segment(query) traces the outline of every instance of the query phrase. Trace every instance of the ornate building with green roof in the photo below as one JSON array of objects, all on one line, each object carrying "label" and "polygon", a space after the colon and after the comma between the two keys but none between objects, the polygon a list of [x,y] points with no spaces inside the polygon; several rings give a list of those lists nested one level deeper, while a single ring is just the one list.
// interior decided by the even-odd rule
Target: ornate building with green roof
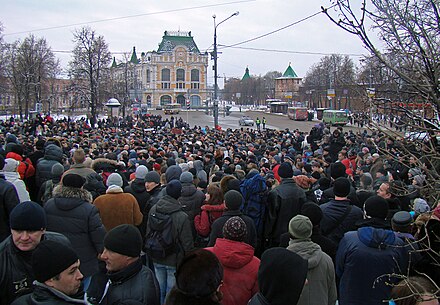
[{"label": "ornate building with green roof", "polygon": [[302,80],[303,79],[297,76],[290,63],[282,76],[275,79],[275,98],[278,99],[289,102],[299,98],[299,92]]},{"label": "ornate building with green roof", "polygon": [[208,97],[207,79],[208,53],[201,53],[196,44],[193,37],[190,32],[174,31],[165,31],[157,51],[142,52],[140,58],[138,58],[134,47],[130,60],[118,63],[114,60],[112,66],[113,78],[116,82],[120,82],[129,79],[129,99],[132,101],[137,101],[150,107],[155,107],[173,103],[180,103],[183,107],[188,99],[192,107],[201,106],[203,102]]}]

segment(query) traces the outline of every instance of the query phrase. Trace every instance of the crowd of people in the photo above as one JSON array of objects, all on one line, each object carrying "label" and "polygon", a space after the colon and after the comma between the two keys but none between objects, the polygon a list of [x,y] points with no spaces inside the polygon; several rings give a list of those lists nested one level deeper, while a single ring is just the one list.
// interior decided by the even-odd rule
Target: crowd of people
[{"label": "crowd of people", "polygon": [[168,304],[210,304],[214,305],[279,304],[418,304],[429,305],[438,304],[440,280],[440,204],[436,196],[440,187],[437,166],[425,152],[440,149],[434,139],[420,143],[389,137],[377,131],[352,132],[318,123],[309,131],[267,129],[263,120],[263,128],[249,128],[218,130],[200,126],[190,126],[180,118],[146,115],[138,118],[128,117],[122,120],[100,120],[92,127],[86,120],[54,119],[48,116],[25,122],[11,118],[0,123],[0,305],[43,304]]}]

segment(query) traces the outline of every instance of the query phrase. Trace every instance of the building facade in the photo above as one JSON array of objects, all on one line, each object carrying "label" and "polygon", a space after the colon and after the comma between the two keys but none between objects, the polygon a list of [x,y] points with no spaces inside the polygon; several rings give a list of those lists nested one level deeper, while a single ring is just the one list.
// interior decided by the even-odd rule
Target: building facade
[{"label": "building facade", "polygon": [[131,58],[129,62],[117,64],[115,59],[112,66],[113,79],[117,82],[125,81],[127,89],[128,99],[132,102],[146,104],[150,107],[154,107],[161,106],[172,103],[178,103],[184,106],[188,103],[193,107],[201,107],[209,95],[207,84],[208,53],[201,53],[198,48],[191,33],[179,31],[174,32],[170,31],[165,31],[161,42],[157,51],[142,52],[139,59],[134,48]]},{"label": "building facade", "polygon": [[299,96],[300,88],[302,82],[302,78],[298,77],[289,62],[289,65],[282,77],[275,78],[275,98],[286,102],[297,101],[299,100]]}]

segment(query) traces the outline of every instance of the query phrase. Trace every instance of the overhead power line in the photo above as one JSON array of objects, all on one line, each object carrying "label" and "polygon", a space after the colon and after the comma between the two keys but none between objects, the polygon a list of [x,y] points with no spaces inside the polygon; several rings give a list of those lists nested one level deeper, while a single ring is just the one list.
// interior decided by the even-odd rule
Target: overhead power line
[{"label": "overhead power line", "polygon": [[236,47],[231,47],[229,48],[237,49],[241,49],[255,51],[269,52],[286,53],[292,54],[311,55],[318,55],[327,56],[335,54],[347,55],[348,56],[361,57],[365,56],[364,54],[346,53],[342,53],[336,52],[332,53],[316,52],[302,51],[282,50],[274,49],[258,48],[246,47],[242,47],[234,46]]}]

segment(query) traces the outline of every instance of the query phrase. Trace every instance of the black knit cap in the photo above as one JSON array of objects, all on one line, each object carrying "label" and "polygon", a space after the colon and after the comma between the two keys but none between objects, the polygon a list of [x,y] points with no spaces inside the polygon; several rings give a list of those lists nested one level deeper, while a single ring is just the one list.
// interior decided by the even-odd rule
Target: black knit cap
[{"label": "black knit cap", "polygon": [[142,244],[142,239],[141,235],[139,231],[135,226],[127,224],[123,224],[114,228],[107,233],[104,239],[104,247],[107,249],[120,254],[131,257],[139,257],[141,252]]},{"label": "black knit cap", "polygon": [[364,211],[366,215],[370,217],[382,219],[386,219],[388,215],[389,207],[388,202],[383,198],[379,196],[375,195],[371,197],[370,197],[365,201],[364,206]]},{"label": "black knit cap", "polygon": [[228,191],[227,191],[224,197],[225,204],[228,210],[239,210],[242,204],[243,198],[240,192],[239,192],[235,190],[230,190]]},{"label": "black knit cap", "polygon": [[16,230],[37,231],[46,228],[47,223],[46,218],[46,214],[43,208],[38,204],[32,201],[28,201],[20,203],[14,207],[10,214],[10,225],[11,229]]},{"label": "black knit cap", "polygon": [[174,199],[178,199],[181,195],[182,189],[182,185],[180,181],[178,180],[173,180],[166,184],[166,191],[167,195],[168,195],[174,198]]},{"label": "black knit cap", "polygon": [[284,162],[279,166],[278,171],[278,175],[282,178],[292,178],[293,176],[293,169],[291,164],[287,162]]},{"label": "black knit cap", "polygon": [[62,185],[68,187],[76,188],[80,188],[85,184],[86,180],[81,176],[77,174],[66,174],[62,179]]},{"label": "black knit cap", "polygon": [[344,177],[340,177],[335,180],[333,186],[334,195],[340,197],[346,197],[349,195],[351,187],[350,181],[346,178]]},{"label": "black knit cap", "polygon": [[51,240],[42,240],[37,246],[33,252],[31,261],[34,274],[37,281],[42,283],[56,276],[78,261],[78,257],[74,250],[70,246]]}]

